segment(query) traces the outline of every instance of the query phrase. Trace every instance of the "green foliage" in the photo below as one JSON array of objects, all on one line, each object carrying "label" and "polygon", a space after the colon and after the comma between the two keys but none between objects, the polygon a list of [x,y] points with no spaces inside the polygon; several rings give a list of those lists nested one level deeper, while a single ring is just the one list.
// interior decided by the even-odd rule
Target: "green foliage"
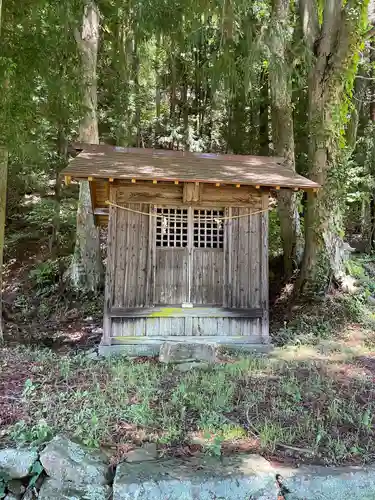
[{"label": "green foliage", "polygon": [[269,254],[272,259],[281,255],[282,255],[282,245],[280,227],[279,219],[276,210],[269,211]]},{"label": "green foliage", "polygon": [[10,433],[10,436],[13,440],[21,445],[31,444],[37,446],[46,442],[52,438],[53,434],[53,430],[44,419],[41,419],[35,423],[30,425],[23,420],[16,423],[13,427]]},{"label": "green foliage", "polygon": [[37,265],[30,271],[29,275],[31,280],[36,287],[39,292],[43,292],[46,288],[50,289],[52,287],[57,284],[61,276],[61,272],[60,265],[61,260],[53,260],[49,259],[48,261],[42,262]]}]

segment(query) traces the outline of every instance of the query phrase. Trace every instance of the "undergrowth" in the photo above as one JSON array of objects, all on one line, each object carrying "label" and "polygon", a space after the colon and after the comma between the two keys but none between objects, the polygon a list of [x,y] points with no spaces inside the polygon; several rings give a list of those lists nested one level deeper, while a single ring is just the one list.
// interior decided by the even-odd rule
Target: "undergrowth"
[{"label": "undergrowth", "polygon": [[[79,440],[91,447],[112,447],[152,440],[168,447],[189,443],[193,436],[201,436],[203,447],[209,453],[220,454],[223,444],[250,437],[258,451],[274,454],[281,446],[307,448],[313,457],[322,459],[327,463],[342,463],[348,461],[370,461],[375,455],[374,433],[375,395],[372,372],[364,369],[355,350],[344,351],[339,346],[327,353],[317,348],[309,351],[300,348],[292,352],[282,349],[270,359],[247,357],[214,366],[207,371],[181,373],[170,367],[154,362],[131,362],[120,358],[93,362],[82,356],[61,356],[48,351],[33,351],[26,349],[2,349],[0,385],[19,367],[18,380],[18,395],[15,402],[11,401],[14,417],[2,432],[3,439],[23,444],[30,443],[38,444],[61,432]],[[14,398],[15,390],[14,386],[9,394]]]}]

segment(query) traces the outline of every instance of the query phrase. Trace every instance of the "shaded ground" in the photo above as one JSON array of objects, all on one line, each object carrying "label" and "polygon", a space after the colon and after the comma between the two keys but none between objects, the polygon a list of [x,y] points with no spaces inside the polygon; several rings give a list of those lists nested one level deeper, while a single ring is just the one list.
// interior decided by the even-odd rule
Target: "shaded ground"
[{"label": "shaded ground", "polygon": [[337,340],[322,341],[313,346],[304,346],[276,349],[271,359],[250,358],[230,359],[205,372],[181,373],[154,360],[137,360],[133,362],[122,360],[92,361],[81,355],[54,353],[48,349],[35,351],[24,348],[4,347],[0,352],[0,391],[2,402],[0,406],[0,434],[2,442],[41,442],[57,432],[63,432],[89,445],[106,449],[114,462],[118,462],[126,451],[144,441],[156,441],[166,455],[191,456],[203,451],[215,455],[244,451],[258,452],[275,461],[326,463],[363,463],[375,459],[374,421],[375,409],[375,353],[368,347],[375,336],[374,332],[348,327]]}]

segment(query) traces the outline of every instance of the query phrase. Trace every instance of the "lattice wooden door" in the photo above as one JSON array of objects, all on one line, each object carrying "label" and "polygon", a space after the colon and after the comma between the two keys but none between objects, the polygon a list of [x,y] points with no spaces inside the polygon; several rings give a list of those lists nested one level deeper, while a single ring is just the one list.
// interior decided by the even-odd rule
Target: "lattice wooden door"
[{"label": "lattice wooden door", "polygon": [[223,248],[224,242],[224,224],[222,218],[225,212],[221,210],[199,209],[191,207],[187,208],[169,208],[155,207],[155,212],[158,216],[156,222],[155,241],[156,245],[155,280],[155,304],[175,304],[190,303],[196,305],[223,305],[223,282],[224,260]]}]

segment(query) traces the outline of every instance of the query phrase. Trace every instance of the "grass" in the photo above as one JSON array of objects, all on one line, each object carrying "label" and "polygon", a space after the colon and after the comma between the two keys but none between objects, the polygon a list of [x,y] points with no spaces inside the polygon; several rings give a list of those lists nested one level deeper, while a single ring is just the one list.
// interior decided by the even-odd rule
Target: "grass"
[{"label": "grass", "polygon": [[0,415],[2,441],[38,444],[61,432],[90,446],[109,448],[114,456],[124,447],[137,445],[144,441],[156,441],[169,452],[198,441],[206,452],[217,454],[246,445],[250,450],[268,455],[286,456],[294,448],[307,450],[311,460],[328,463],[367,462],[375,457],[374,425],[375,409],[375,362],[364,345],[360,346],[357,338],[355,349],[346,342],[278,349],[272,358],[244,357],[216,365],[210,371],[182,373],[154,361],[129,362],[123,359],[92,361],[80,355],[58,355],[46,350],[39,351],[22,348],[3,348],[0,357],[0,392],[6,404]]},{"label": "grass", "polygon": [[[31,339],[39,348],[14,346],[15,338],[7,339],[13,344],[0,349],[0,445],[10,443],[39,445],[58,433],[63,433],[91,447],[106,449],[116,463],[127,450],[146,441],[155,441],[166,454],[193,454],[201,451],[216,455],[245,450],[280,459],[295,459],[329,464],[362,463],[373,461],[375,457],[375,352],[375,312],[366,302],[375,289],[375,273],[373,260],[355,263],[352,272],[361,282],[360,292],[355,296],[332,294],[313,302],[296,304],[288,321],[273,332],[273,342],[277,347],[270,358],[223,356],[222,362],[205,371],[181,372],[152,360],[139,359],[132,362],[122,359],[92,361],[81,354],[74,354],[65,348],[66,341],[59,338],[61,332],[69,338],[68,345],[77,348],[79,338],[90,337],[90,328],[78,317],[93,316],[101,310],[99,300],[86,300],[79,310],[57,301],[51,304],[48,294],[42,294],[37,307],[31,294],[18,304],[23,321],[31,323]],[[47,265],[31,275],[34,293],[54,284],[53,266]],[[55,310],[49,329],[45,317],[36,326],[31,320],[44,303],[47,307],[46,318]],[[40,348],[43,339],[52,341],[55,335],[59,352]],[[20,341],[26,341],[24,332]]]}]

